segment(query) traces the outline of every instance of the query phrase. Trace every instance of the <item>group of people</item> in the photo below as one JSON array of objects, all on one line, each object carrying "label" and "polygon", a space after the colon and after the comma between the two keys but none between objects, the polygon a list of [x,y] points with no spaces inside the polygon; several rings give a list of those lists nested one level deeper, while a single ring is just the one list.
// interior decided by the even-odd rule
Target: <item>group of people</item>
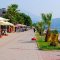
[{"label": "group of people", "polygon": [[15,27],[15,32],[23,32],[27,30],[27,28],[25,27]]}]

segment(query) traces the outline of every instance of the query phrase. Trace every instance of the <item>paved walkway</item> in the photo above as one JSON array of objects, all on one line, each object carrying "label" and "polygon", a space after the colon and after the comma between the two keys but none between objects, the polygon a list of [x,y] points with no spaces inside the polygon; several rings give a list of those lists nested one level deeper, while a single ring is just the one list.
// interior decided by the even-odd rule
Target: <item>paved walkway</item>
[{"label": "paved walkway", "polygon": [[11,33],[7,36],[0,38],[0,60],[60,60],[60,51],[41,51],[37,49],[37,45],[36,45],[35,41],[31,41],[31,38],[34,37],[34,32],[31,30],[25,32]]}]

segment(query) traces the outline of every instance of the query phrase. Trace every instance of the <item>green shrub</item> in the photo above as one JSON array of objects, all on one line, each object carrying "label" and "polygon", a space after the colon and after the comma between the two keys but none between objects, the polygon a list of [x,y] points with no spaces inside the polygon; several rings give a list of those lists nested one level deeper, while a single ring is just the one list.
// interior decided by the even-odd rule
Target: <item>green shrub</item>
[{"label": "green shrub", "polygon": [[[45,36],[40,36],[37,32],[36,34],[36,38],[38,38],[36,41],[38,49],[41,50],[60,50],[60,43],[59,45],[57,41],[56,41],[58,36],[57,31],[56,33],[54,29],[54,34],[51,35],[52,41],[48,42],[45,42]],[[54,40],[54,38],[55,38],[55,39]],[[50,45],[51,44],[53,45]],[[55,44],[56,44],[56,45],[55,46]],[[57,46],[57,44],[58,44],[58,45]]]},{"label": "green shrub", "polygon": [[58,34],[58,31],[56,30],[52,30],[51,33],[56,34]]}]

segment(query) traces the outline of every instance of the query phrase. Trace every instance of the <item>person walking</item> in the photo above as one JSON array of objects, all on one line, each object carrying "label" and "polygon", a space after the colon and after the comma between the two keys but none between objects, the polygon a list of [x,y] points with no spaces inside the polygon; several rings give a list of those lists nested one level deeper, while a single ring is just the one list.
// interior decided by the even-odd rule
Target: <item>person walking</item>
[{"label": "person walking", "polygon": [[34,33],[36,31],[34,26],[33,29]]}]

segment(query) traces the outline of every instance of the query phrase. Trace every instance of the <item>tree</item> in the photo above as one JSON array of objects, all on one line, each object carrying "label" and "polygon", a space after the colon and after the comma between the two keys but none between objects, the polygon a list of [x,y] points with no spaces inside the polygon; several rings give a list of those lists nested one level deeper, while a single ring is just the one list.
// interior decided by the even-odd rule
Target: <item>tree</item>
[{"label": "tree", "polygon": [[45,42],[46,41],[47,41],[48,36],[50,33],[50,27],[51,23],[52,15],[51,13],[47,14],[42,13],[42,19],[45,24],[45,26],[49,27],[48,28],[46,34]]},{"label": "tree", "polygon": [[36,27],[37,25],[37,23],[33,23],[32,26]]},{"label": "tree", "polygon": [[26,15],[25,13],[21,13],[20,15],[23,19],[21,20],[23,20],[25,25],[30,26],[32,26],[32,21],[30,17],[31,16]]},{"label": "tree", "polygon": [[4,17],[10,19],[9,21],[13,23],[16,23],[17,22],[16,18],[18,11],[17,12],[18,5],[16,4],[12,4],[9,6],[8,7],[6,14],[5,13]]},{"label": "tree", "polygon": [[44,26],[44,22],[40,21],[42,22],[38,22],[37,27],[36,25],[37,30],[41,36],[42,34],[43,36]]},{"label": "tree", "polygon": [[9,22],[17,24],[17,23],[24,24],[28,26],[32,26],[32,21],[30,17],[31,16],[29,16],[24,13],[18,12],[17,8],[18,10],[18,5],[16,4],[12,4],[9,6],[8,7],[6,14],[5,13],[4,17],[10,19]]},{"label": "tree", "polygon": [[32,26],[32,21],[30,17],[31,16],[26,16],[26,20],[25,20],[24,24],[28,26]]},{"label": "tree", "polygon": [[51,23],[52,15],[51,13],[47,14],[42,13],[42,19],[44,22],[46,26],[47,24],[48,28],[50,28]]}]

